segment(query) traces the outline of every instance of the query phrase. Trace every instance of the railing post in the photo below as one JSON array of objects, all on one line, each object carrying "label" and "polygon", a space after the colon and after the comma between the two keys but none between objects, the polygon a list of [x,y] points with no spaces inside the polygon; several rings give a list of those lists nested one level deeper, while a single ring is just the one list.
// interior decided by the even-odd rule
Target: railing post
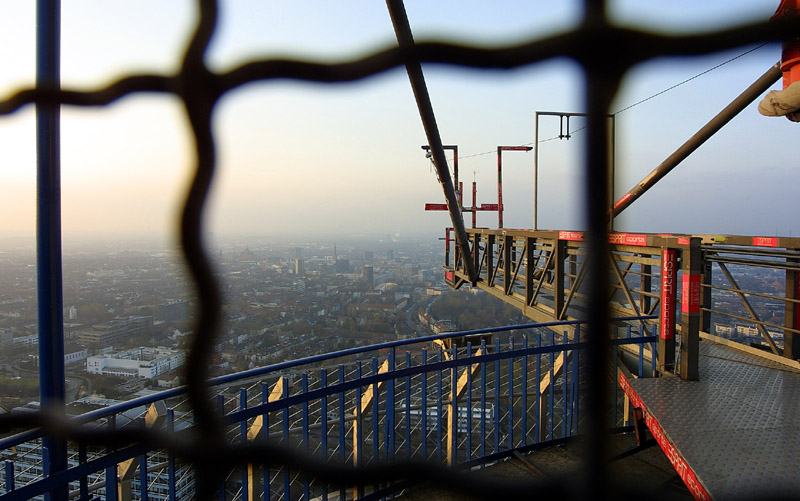
[{"label": "railing post", "polygon": [[511,295],[512,286],[511,282],[513,257],[512,251],[513,243],[513,237],[509,236],[503,231],[503,286],[505,295]]},{"label": "railing post", "polygon": [[[451,369],[451,389],[448,401],[448,417],[447,422],[448,426],[446,439],[447,459],[447,465],[450,466],[457,462],[457,434],[459,417],[458,412],[458,400],[470,386],[471,379],[480,366],[477,362],[466,366],[456,380],[455,376],[457,372],[456,368]],[[471,354],[471,343],[467,343],[467,358],[478,357],[484,354],[484,350],[483,346]],[[471,432],[471,408],[468,403],[467,412],[467,431],[468,437]],[[455,359],[457,352],[454,344],[452,351],[452,359]]]},{"label": "railing post", "polygon": [[[249,495],[249,479],[252,475],[249,474],[249,468],[242,471],[242,489],[245,501],[253,501],[255,498]],[[248,429],[246,420],[242,420],[239,424],[240,432],[239,430],[241,444],[246,447],[248,440]],[[239,403],[239,410],[245,410],[247,407],[247,388],[240,388]]]},{"label": "railing post", "polygon": [[[481,233],[475,233],[474,235],[473,246],[471,252],[471,257],[473,261],[473,266],[475,270],[476,276],[476,284],[480,279],[480,263],[481,259],[480,250],[480,245],[482,238]],[[485,241],[484,245],[485,247],[484,252],[489,252],[490,250]],[[465,255],[465,259],[467,258]],[[466,264],[465,267],[466,270]],[[488,278],[488,272],[487,275]]]},{"label": "railing post", "polygon": [[[147,499],[146,490],[146,480],[147,474],[146,461],[146,451],[142,457],[145,458],[137,463],[136,458],[132,458],[122,462],[117,465],[117,480],[116,485],[117,499],[120,501],[127,501],[132,499],[132,482],[139,465],[140,485],[143,490],[140,494],[143,499]],[[165,402],[160,400],[151,404],[145,414],[142,420],[145,427],[150,428],[155,428],[160,427],[163,422],[167,417],[167,411]],[[145,482],[141,482],[143,476]],[[106,490],[109,491],[109,483]]]},{"label": "railing post", "polygon": [[675,308],[677,276],[677,251],[673,248],[662,248],[660,296],[660,330],[658,356],[658,368],[663,372],[674,372],[675,358]]},{"label": "railing post", "polygon": [[[566,246],[566,241],[556,239],[553,243],[554,247],[553,252],[554,254],[552,258],[554,265],[553,273],[554,273],[553,289],[554,313],[554,320],[561,320],[561,314],[564,309],[565,268]],[[547,270],[542,271],[542,280],[544,280]]]},{"label": "railing post", "polygon": [[[175,472],[176,464],[174,454],[170,451],[168,454],[168,501],[176,501],[176,470]],[[175,428],[174,417],[174,409],[168,409],[167,414],[166,429],[167,433],[172,434]]]},{"label": "railing post", "polygon": [[[494,234],[489,234],[486,238],[484,251],[486,259],[485,270],[486,268],[486,284],[491,287],[495,285],[495,278],[493,275],[494,265],[495,243],[496,238]],[[479,247],[475,250],[479,253]]]},{"label": "railing post", "polygon": [[683,249],[682,256],[682,283],[681,306],[681,333],[680,356],[680,374],[683,379],[690,380],[699,380],[699,339],[700,317],[701,283],[702,264],[699,238],[692,237],[688,246]]},{"label": "railing post", "polygon": [[706,259],[706,253],[701,250],[702,270],[703,274],[701,288],[701,320],[700,331],[712,334],[711,329],[712,305],[712,287],[713,283],[712,268],[712,262]]},{"label": "railing post", "polygon": [[[645,315],[649,313],[651,304],[651,297],[645,294],[645,292],[652,292],[652,265],[641,263],[640,268],[641,273],[640,288],[641,292],[639,302],[639,310],[642,315]],[[642,257],[648,256],[645,254],[638,254]]]},{"label": "railing post", "polygon": [[5,462],[5,488],[7,493],[15,490],[14,475],[14,465],[13,461],[7,460]]},{"label": "railing post", "polygon": [[[800,335],[787,330],[784,333],[784,357],[791,359],[795,359],[800,358]],[[800,299],[800,271],[786,269],[786,298],[794,300]],[[785,320],[784,325],[789,329],[800,329],[800,305],[791,301],[786,301],[785,306]],[[787,262],[798,263],[800,259],[794,258],[787,258]],[[791,249],[795,251],[798,249]]]},{"label": "railing post", "polygon": [[[357,386],[355,408],[353,411],[352,433],[353,449],[353,466],[356,467],[362,466],[363,444],[363,414],[366,413],[374,398],[376,405],[380,390],[384,382],[370,384],[363,392]],[[378,428],[376,425],[378,417],[377,408],[373,409],[373,456],[376,447],[379,447],[378,438]],[[373,375],[383,374],[389,370],[389,361],[388,357],[381,366],[376,371],[377,365],[376,359],[374,359],[373,368]],[[353,498],[356,499],[363,496],[361,486],[355,486],[353,489]],[[358,366],[357,378],[361,378],[360,362]]]},{"label": "railing post", "polygon": [[526,237],[526,246],[525,244],[526,252],[525,261],[526,265],[525,278],[525,308],[527,309],[531,304],[535,288],[534,285],[534,278],[535,268],[534,264],[535,256],[535,245],[536,239],[533,237]]}]

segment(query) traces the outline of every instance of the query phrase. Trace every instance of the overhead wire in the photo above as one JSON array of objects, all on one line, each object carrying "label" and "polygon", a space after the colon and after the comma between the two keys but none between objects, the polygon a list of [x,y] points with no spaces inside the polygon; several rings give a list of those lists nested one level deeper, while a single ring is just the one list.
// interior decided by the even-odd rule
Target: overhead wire
[{"label": "overhead wire", "polygon": [[[615,116],[631,109],[681,86],[749,54],[767,45],[770,42],[765,42],[754,47],[688,78],[669,87],[653,94],[641,100],[627,106],[613,113]],[[496,153],[496,150],[482,152],[468,155],[464,155],[458,156],[460,160]],[[564,137],[563,135],[557,135],[538,141],[540,144]],[[584,130],[588,127],[584,126],[567,132],[568,136]],[[532,146],[534,142],[522,143],[521,146]]]}]

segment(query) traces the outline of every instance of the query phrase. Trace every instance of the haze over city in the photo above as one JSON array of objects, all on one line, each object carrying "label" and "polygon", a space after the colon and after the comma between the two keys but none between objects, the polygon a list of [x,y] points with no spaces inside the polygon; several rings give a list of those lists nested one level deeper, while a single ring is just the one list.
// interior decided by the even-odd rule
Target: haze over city
[{"label": "haze over city", "polygon": [[[444,202],[435,174],[419,146],[427,143],[405,71],[398,69],[361,82],[332,86],[280,81],[250,85],[223,98],[215,119],[219,165],[207,219],[211,238],[246,240],[247,236],[319,239],[337,235],[436,239],[449,224],[446,213],[423,212],[425,202]],[[192,163],[187,127],[177,100],[161,96],[135,95],[104,109],[62,108],[63,223],[65,246],[80,239],[147,238],[174,245],[176,222]],[[627,231],[798,235],[794,209],[793,123],[759,116],[755,102],[620,217],[616,228]],[[582,75],[570,61],[561,59],[506,72],[480,72],[430,64],[423,66],[444,143],[459,145],[461,180],[478,182],[478,203],[496,203],[496,146],[532,144],[534,111],[582,111]],[[383,3],[262,3],[221,2],[220,29],[213,41],[208,64],[222,72],[251,59],[286,56],[335,61],[352,59],[397,44]],[[94,89],[130,72],[175,72],[195,19],[192,2],[70,2],[63,5],[62,82],[65,88]],[[780,58],[779,44],[767,44],[721,67],[617,115],[617,198],[643,177]],[[555,34],[579,23],[580,2],[435,2],[408,2],[407,11],[417,41],[436,39],[498,45]],[[35,143],[33,107],[0,121],[0,143],[5,159],[0,177],[2,214],[0,236],[33,238],[35,223]],[[611,2],[615,21],[663,32],[691,32],[768,19],[776,8],[773,0],[729,2]],[[570,139],[540,143],[540,228],[580,229],[582,131]],[[31,85],[34,77],[34,2],[4,2],[0,7],[0,55],[6,63],[0,82],[0,97]],[[664,58],[635,67],[624,80],[611,111],[620,111],[755,47],[744,47],[728,52],[688,59]],[[505,227],[531,228],[533,153],[512,153],[504,156]],[[540,140],[559,135],[558,119],[541,122]],[[478,226],[496,226],[496,214],[479,214]],[[572,131],[585,125],[575,117]]]}]

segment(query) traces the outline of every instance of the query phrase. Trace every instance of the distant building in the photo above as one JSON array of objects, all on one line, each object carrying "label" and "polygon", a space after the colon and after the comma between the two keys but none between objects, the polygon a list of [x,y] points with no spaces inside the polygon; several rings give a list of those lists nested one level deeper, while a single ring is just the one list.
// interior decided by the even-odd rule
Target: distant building
[{"label": "distant building", "polygon": [[716,324],[715,326],[715,332],[718,336],[730,339],[733,335],[734,330],[732,326]]},{"label": "distant building", "polygon": [[157,306],[156,313],[156,318],[161,321],[168,322],[176,322],[189,318],[189,300],[171,300]]},{"label": "distant building", "polygon": [[127,318],[116,318],[103,324],[98,324],[91,327],[93,328],[78,333],[78,337],[79,341],[85,344],[107,346],[111,346],[130,337],[147,331],[153,328],[153,318],[149,316],[132,316]]},{"label": "distant building", "polygon": [[38,346],[39,342],[38,335],[34,334],[35,335],[31,335],[13,338],[12,345],[16,348],[29,348],[33,347]]},{"label": "distant building", "polygon": [[755,327],[748,326],[739,324],[736,324],[736,330],[737,334],[744,336],[752,336],[756,337],[760,335],[759,330]]},{"label": "distant building", "polygon": [[[88,349],[82,346],[74,343],[65,343],[64,348],[64,361],[65,365],[68,365],[86,360],[88,356]],[[38,355],[34,355],[33,359],[38,366]]]},{"label": "distant building", "polygon": [[340,258],[335,261],[334,271],[338,273],[347,273],[350,269],[350,264],[349,260],[344,258]]},{"label": "distant building", "polygon": [[88,357],[88,351],[85,347],[72,343],[66,343],[64,346],[64,359],[65,365],[81,362]]},{"label": "distant building", "polygon": [[304,273],[304,264],[302,259],[300,258],[295,258],[295,275],[303,275]]},{"label": "distant building", "polygon": [[142,377],[151,379],[185,365],[186,355],[184,351],[160,347],[156,348],[140,347],[122,352],[110,353],[89,357],[87,361],[87,372],[93,374],[114,375],[129,378]]},{"label": "distant building", "polygon": [[362,279],[371,289],[374,285],[374,273],[372,265],[364,265],[362,272]]},{"label": "distant building", "polygon": [[374,262],[374,253],[371,251],[365,251],[364,254],[364,263],[367,264],[373,264]]},{"label": "distant building", "polygon": [[12,344],[14,339],[13,332],[9,329],[4,329],[0,328],[0,346],[8,346]]}]

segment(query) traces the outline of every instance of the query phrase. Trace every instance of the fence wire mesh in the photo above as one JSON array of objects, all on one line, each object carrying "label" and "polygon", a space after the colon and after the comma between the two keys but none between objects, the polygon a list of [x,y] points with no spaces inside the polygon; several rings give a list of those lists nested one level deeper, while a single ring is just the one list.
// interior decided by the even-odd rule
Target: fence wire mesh
[{"label": "fence wire mesh", "polygon": [[[299,472],[317,481],[340,485],[379,485],[398,480],[431,481],[480,497],[584,496],[603,497],[613,487],[606,474],[604,441],[609,383],[605,359],[608,342],[604,334],[608,324],[607,302],[609,286],[606,268],[596,257],[609,255],[606,234],[607,183],[606,120],[610,102],[628,68],[656,57],[698,55],[793,37],[800,25],[795,19],[782,19],[708,33],[669,36],[613,26],[606,18],[606,1],[585,0],[582,22],[573,30],[543,39],[533,38],[518,44],[494,48],[443,42],[422,42],[373,52],[358,59],[336,62],[319,62],[297,59],[253,60],[225,73],[213,73],[205,64],[205,55],[216,28],[217,1],[198,0],[199,21],[186,47],[180,71],[174,75],[139,74],[121,78],[106,87],[86,92],[43,86],[22,90],[0,102],[0,115],[8,115],[27,105],[102,107],[139,92],[169,94],[182,102],[192,130],[195,169],[181,219],[181,242],[201,305],[190,353],[187,374],[190,405],[197,425],[176,434],[141,428],[99,432],[69,423],[56,409],[45,409],[33,416],[0,418],[2,427],[42,427],[49,436],[73,440],[87,447],[124,448],[134,445],[169,452],[194,465],[197,498],[212,498],[220,483],[236,469],[251,463],[266,464]],[[226,440],[226,431],[207,384],[207,364],[220,322],[220,292],[204,249],[202,216],[214,177],[216,143],[211,124],[215,106],[226,93],[252,82],[279,79],[330,83],[357,81],[408,64],[432,63],[480,69],[513,69],[559,57],[571,58],[582,67],[585,77],[585,105],[588,116],[588,135],[584,168],[587,256],[588,333],[586,419],[589,442],[586,470],[578,487],[560,481],[519,486],[479,479],[427,463],[403,462],[369,464],[359,468],[332,465],[296,449],[261,443],[242,445]],[[302,409],[293,408],[290,419],[302,419]],[[235,397],[223,405],[236,405]]]}]

